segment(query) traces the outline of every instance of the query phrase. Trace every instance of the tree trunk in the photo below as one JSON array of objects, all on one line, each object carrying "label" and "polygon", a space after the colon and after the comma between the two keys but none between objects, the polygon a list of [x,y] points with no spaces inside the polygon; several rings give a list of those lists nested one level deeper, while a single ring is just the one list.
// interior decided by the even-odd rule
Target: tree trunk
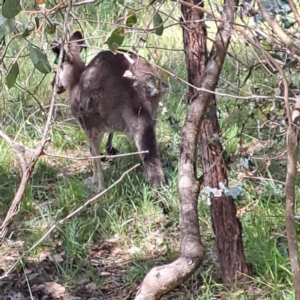
[{"label": "tree trunk", "polygon": [[[240,220],[236,216],[236,210],[233,198],[223,195],[220,197],[211,197],[211,216],[213,228],[215,234],[219,260],[221,280],[224,284],[228,284],[247,279],[243,274],[248,274],[248,269],[245,258],[242,237],[242,228]],[[213,95],[211,97],[210,105],[201,126],[199,138],[199,152],[204,175],[204,186],[219,188],[219,183],[221,182],[228,186],[227,169],[223,157],[223,151],[222,146],[218,138],[221,134],[216,113],[216,103]]]},{"label": "tree trunk", "polygon": [[[205,59],[205,39],[205,28],[201,26],[201,8],[198,0],[180,1],[181,5],[188,8],[182,8],[183,17],[182,24],[184,31],[184,38],[189,79],[191,84],[198,86],[198,90],[189,89],[190,93],[194,93],[190,100],[184,125],[182,129],[178,169],[180,208],[180,232],[181,254],[175,261],[167,265],[155,267],[146,275],[136,295],[135,300],[156,300],[191,276],[198,268],[202,262],[204,250],[200,240],[200,233],[198,219],[198,201],[200,181],[196,176],[196,158],[197,142],[201,125],[208,107],[211,102],[211,95],[209,91],[215,90],[225,57],[230,38],[229,32],[231,32],[236,8],[238,4],[236,0],[225,0],[222,17],[209,58]],[[237,245],[233,238],[241,238],[233,235],[236,230],[235,206],[227,198],[224,205],[224,211],[230,212],[229,216],[234,215],[233,221],[229,218],[233,225],[225,231],[230,233],[227,239]],[[229,261],[230,265],[235,265],[235,270],[247,272],[246,263],[237,267],[242,260],[236,262]],[[226,253],[232,249],[226,241],[225,253],[231,258],[237,258]],[[234,228],[234,232],[228,232]],[[223,213],[221,217],[223,221]]]},{"label": "tree trunk", "polygon": [[[212,199],[211,212],[212,222],[217,244],[221,274],[222,283],[232,283],[242,279],[241,273],[248,274],[248,270],[244,254],[241,223],[236,217],[236,210],[232,198],[224,196]],[[226,186],[228,185],[226,165],[222,155],[223,150],[220,141],[216,137],[220,136],[220,130],[216,113],[216,103],[214,95],[210,93],[209,98],[208,109],[202,120],[202,124],[200,128],[198,143],[199,154],[204,176],[204,185],[212,187],[219,188],[219,182],[223,182]],[[182,5],[182,13],[185,23],[182,25],[188,76],[188,80],[193,86],[200,87],[205,76],[208,57],[206,47],[206,30],[204,25],[201,21],[203,18],[203,12]],[[191,102],[197,94],[196,89],[190,86],[189,89],[189,96]],[[184,2],[194,5],[204,6],[202,1],[199,5],[199,0],[189,0]],[[214,59],[212,54],[209,59]]]}]

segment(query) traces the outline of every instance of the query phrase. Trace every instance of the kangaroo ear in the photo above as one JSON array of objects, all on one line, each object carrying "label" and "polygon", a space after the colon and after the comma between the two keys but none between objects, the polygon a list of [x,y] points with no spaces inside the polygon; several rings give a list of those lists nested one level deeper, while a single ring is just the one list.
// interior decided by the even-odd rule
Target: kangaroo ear
[{"label": "kangaroo ear", "polygon": [[69,48],[71,51],[74,50],[81,52],[83,48],[86,48],[86,45],[84,43],[83,36],[81,32],[79,31],[77,31],[73,33],[69,40]]},{"label": "kangaroo ear", "polygon": [[55,42],[54,41],[51,45],[51,49],[54,54],[58,57],[60,52],[61,46],[59,43]]},{"label": "kangaroo ear", "polygon": [[[57,64],[58,62],[58,60],[61,48],[61,44],[57,43],[58,42],[53,42],[51,45],[52,52],[54,53],[56,57],[54,61],[54,64]],[[65,50],[63,48],[63,56],[62,60],[64,63],[67,59],[67,54]]]}]

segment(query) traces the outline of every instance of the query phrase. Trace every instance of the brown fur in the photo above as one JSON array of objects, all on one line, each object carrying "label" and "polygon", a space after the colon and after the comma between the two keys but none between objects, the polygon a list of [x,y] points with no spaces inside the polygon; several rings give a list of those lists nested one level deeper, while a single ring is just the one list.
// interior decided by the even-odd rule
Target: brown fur
[{"label": "brown fur", "polygon": [[[155,118],[161,93],[160,77],[156,70],[145,60],[131,53],[120,53],[114,54],[109,51],[103,51],[96,55],[86,67],[80,56],[80,52],[83,46],[81,32],[75,32],[70,39],[68,52],[64,52],[62,68],[58,84],[58,93],[68,89],[72,113],[87,134],[92,156],[100,155],[99,146],[105,132],[123,131],[134,140],[138,151],[148,150],[150,152],[140,156],[149,179],[153,187],[157,187],[164,182],[164,176],[161,166],[155,132]],[[94,181],[99,189],[104,189],[100,161],[94,158],[93,162],[94,170]],[[56,45],[52,51],[59,56],[60,46]],[[156,90],[151,89],[149,82],[156,86]],[[55,77],[52,84],[54,85]]]}]

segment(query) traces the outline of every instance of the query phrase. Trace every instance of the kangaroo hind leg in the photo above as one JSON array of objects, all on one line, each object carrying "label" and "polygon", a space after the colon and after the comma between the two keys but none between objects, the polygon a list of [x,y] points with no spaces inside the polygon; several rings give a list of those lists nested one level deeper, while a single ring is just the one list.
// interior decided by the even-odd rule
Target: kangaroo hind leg
[{"label": "kangaroo hind leg", "polygon": [[[93,128],[93,129],[87,132],[88,140],[90,148],[90,152],[92,156],[99,156],[101,155],[99,147],[104,134],[103,132],[98,131],[98,130]],[[101,168],[101,159],[99,158],[94,158],[92,159],[93,165],[93,183],[97,191],[100,191],[105,189],[102,171]]]},{"label": "kangaroo hind leg", "polygon": [[134,125],[131,128],[132,135],[138,151],[143,151],[148,150],[148,153],[141,153],[140,157],[144,166],[145,170],[152,187],[156,188],[165,182],[165,179],[161,164],[158,148],[156,136],[155,131],[155,121],[145,112],[135,117],[134,121],[130,123]]}]

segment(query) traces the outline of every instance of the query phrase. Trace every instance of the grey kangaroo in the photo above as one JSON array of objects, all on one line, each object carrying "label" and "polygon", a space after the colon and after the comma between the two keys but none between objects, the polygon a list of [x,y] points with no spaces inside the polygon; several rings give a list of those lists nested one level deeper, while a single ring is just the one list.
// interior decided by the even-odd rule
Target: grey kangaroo
[{"label": "grey kangaroo", "polygon": [[[123,50],[115,54],[109,51],[100,51],[86,67],[80,56],[81,50],[85,47],[82,34],[77,31],[71,37],[68,44],[68,51],[63,50],[63,60],[58,80],[57,91],[61,93],[67,90],[69,94],[69,99],[72,113],[84,130],[87,136],[92,156],[100,156],[99,147],[104,134],[116,131],[124,132],[134,141],[138,151],[148,150],[150,152],[139,154],[146,173],[152,186],[155,188],[165,181],[160,160],[155,130],[156,126],[155,117],[161,95],[161,83],[159,74],[150,64],[140,57],[132,53]],[[93,159],[93,179],[95,186],[98,190],[103,190],[104,186],[100,159]],[[62,46],[56,43],[52,48],[57,57]],[[54,75],[52,86],[56,83]],[[109,140],[111,149],[111,134]]]}]

